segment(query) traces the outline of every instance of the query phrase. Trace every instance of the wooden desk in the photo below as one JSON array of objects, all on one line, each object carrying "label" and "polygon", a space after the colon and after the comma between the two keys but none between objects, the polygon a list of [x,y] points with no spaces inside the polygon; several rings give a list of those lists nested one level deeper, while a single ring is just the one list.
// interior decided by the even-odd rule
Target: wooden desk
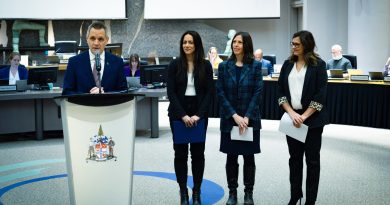
[{"label": "wooden desk", "polygon": [[26,66],[27,69],[32,69],[38,67],[49,67],[58,66],[58,70],[62,71],[66,70],[67,66],[67,64],[49,64],[51,65],[46,64],[45,65],[31,66]]}]

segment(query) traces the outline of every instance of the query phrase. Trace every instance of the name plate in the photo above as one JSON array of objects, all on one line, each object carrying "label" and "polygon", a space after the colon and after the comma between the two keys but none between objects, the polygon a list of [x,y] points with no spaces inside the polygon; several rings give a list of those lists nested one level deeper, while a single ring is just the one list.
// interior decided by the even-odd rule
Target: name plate
[{"label": "name plate", "polygon": [[61,59],[60,62],[60,64],[67,64],[69,60],[67,59]]},{"label": "name plate", "polygon": [[16,85],[4,85],[0,86],[0,92],[5,91],[16,91]]},{"label": "name plate", "polygon": [[390,76],[384,76],[384,82],[390,82]]},{"label": "name plate", "polygon": [[369,80],[369,76],[367,75],[351,75],[350,80],[353,81],[367,81]]},{"label": "name plate", "polygon": [[271,78],[279,78],[280,73],[271,73]]}]

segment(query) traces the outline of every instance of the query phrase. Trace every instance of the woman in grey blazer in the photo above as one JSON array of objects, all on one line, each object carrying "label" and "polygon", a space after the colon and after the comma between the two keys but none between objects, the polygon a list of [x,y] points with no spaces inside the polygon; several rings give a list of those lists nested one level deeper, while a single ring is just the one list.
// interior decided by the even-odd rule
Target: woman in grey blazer
[{"label": "woman in grey blazer", "polygon": [[293,35],[291,44],[292,50],[291,56],[283,64],[278,82],[279,90],[279,97],[278,102],[281,107],[291,118],[294,126],[298,128],[303,124],[309,127],[305,143],[303,143],[289,136],[286,136],[290,155],[289,163],[290,173],[290,180],[291,198],[288,204],[291,205],[296,204],[302,197],[303,156],[305,155],[307,168],[306,191],[306,205],[310,205],[315,204],[317,196],[320,172],[320,153],[323,128],[328,122],[327,114],[325,109],[327,81],[326,63],[314,51],[316,45],[313,35],[308,31],[299,31]]},{"label": "woman in grey blazer", "polygon": [[[227,61],[220,64],[218,70],[217,93],[220,103],[220,124],[221,138],[220,151],[227,154],[226,171],[229,194],[228,205],[237,205],[238,169],[239,171],[238,156],[242,155],[244,159],[244,182],[245,188],[244,205],[253,204],[253,188],[255,180],[255,165],[254,154],[260,153],[260,133],[261,125],[260,106],[263,83],[261,66],[260,62],[254,60],[253,51],[253,46],[251,36],[246,32],[238,32],[233,38],[231,46],[233,53]],[[231,139],[231,133],[233,126],[238,126],[240,134],[246,132],[248,127],[253,127],[253,141],[240,141]]]}]

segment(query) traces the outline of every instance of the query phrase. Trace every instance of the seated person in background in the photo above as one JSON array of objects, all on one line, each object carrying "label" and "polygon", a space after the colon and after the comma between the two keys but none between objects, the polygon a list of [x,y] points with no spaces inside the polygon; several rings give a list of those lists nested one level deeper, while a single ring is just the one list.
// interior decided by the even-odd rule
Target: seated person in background
[{"label": "seated person in background", "polygon": [[[127,82],[123,70],[124,68],[122,59],[104,50],[108,42],[107,29],[105,25],[101,22],[93,22],[88,28],[86,36],[89,50],[70,58],[65,75],[62,94],[65,95],[87,93],[95,94],[99,93],[99,88],[101,89],[101,93],[108,92],[114,92],[127,90]],[[95,64],[96,53],[100,53],[100,62],[101,66],[100,77],[101,81],[99,81]]]},{"label": "seated person in background", "polygon": [[327,70],[332,69],[342,69],[343,71],[343,73],[347,73],[347,70],[352,68],[351,62],[349,60],[342,56],[342,48],[340,45],[336,44],[334,45],[333,45],[331,49],[332,55],[332,59],[328,60],[327,65]]},{"label": "seated person in background", "polygon": [[138,55],[139,54],[132,54],[129,58],[129,66],[125,66],[124,71],[126,77],[139,77],[140,75],[140,59]]},{"label": "seated person in background", "polygon": [[5,67],[0,70],[0,79],[5,80],[9,80],[9,85],[15,85],[17,80],[26,80],[28,77],[28,71],[25,66],[20,64],[20,58],[21,58],[20,54],[16,52],[12,52],[8,58],[10,65]]},{"label": "seated person in background", "polygon": [[150,65],[154,65],[159,64],[155,61],[159,58],[157,58],[157,53],[154,49],[154,51],[152,51],[148,53],[147,64]]},{"label": "seated person in background", "polygon": [[212,66],[213,69],[218,69],[219,62],[220,63],[224,61],[219,57],[217,48],[215,47],[210,47],[207,57],[207,58],[210,62]]},{"label": "seated person in background", "polygon": [[383,75],[386,76],[390,76],[390,57],[389,57],[385,65]]},{"label": "seated person in background", "polygon": [[255,60],[258,61],[262,63],[262,68],[267,68],[268,70],[268,75],[269,75],[274,72],[273,66],[271,62],[265,59],[263,59],[263,51],[261,49],[257,49],[254,53]]}]

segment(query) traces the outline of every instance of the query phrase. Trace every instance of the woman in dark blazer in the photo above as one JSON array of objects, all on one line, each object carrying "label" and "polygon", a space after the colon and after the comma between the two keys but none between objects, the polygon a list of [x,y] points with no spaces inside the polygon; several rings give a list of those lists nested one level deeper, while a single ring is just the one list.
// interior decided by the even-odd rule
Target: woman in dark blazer
[{"label": "woman in dark blazer", "polygon": [[[251,36],[246,32],[238,32],[234,37],[232,41],[231,46],[233,53],[227,61],[220,64],[218,69],[217,94],[221,105],[220,112],[220,126],[221,136],[220,151],[227,154],[226,169],[227,180],[229,191],[229,198],[226,204],[231,205],[237,204],[238,171],[239,169],[238,156],[243,154],[244,164],[243,168],[245,189],[244,204],[253,204],[253,188],[255,180],[255,163],[254,154],[260,153],[260,133],[261,125],[260,106],[263,84],[261,63],[254,60],[253,51],[253,46]],[[240,134],[246,132],[248,127],[253,127],[253,141],[245,141],[231,140],[231,133],[233,126],[238,126]]]},{"label": "woman in dark blazer", "polygon": [[326,101],[327,77],[326,64],[314,50],[316,46],[313,36],[309,31],[299,31],[293,35],[291,44],[292,48],[292,54],[283,64],[278,82],[279,90],[279,97],[278,102],[284,111],[288,113],[293,122],[293,125],[298,128],[303,124],[309,127],[305,143],[303,143],[286,135],[290,156],[289,162],[290,172],[290,181],[291,197],[288,205],[296,204],[302,197],[303,156],[305,155],[307,168],[306,191],[306,205],[315,204],[318,190],[320,171],[320,153],[323,128],[328,122],[327,114],[324,105]]},{"label": "woman in dark blazer", "polygon": [[[201,38],[197,32],[193,31],[186,31],[182,36],[180,42],[180,57],[170,62],[168,70],[167,91],[168,97],[170,102],[168,112],[172,132],[173,134],[173,121],[177,120],[183,122],[186,127],[190,127],[195,126],[200,119],[205,119],[205,131],[207,128],[208,116],[208,112],[213,93],[213,73],[211,65],[209,61],[205,60],[205,56]],[[193,195],[193,204],[201,204],[200,194],[203,177],[205,162],[204,154],[205,148],[205,142],[190,143],[191,158],[193,179],[194,186],[192,191]],[[188,144],[178,144],[174,143],[173,146],[175,153],[174,164],[177,181],[180,189],[181,204],[188,205],[187,176]]]},{"label": "woman in dark blazer", "polygon": [[20,64],[20,54],[16,52],[12,52],[9,57],[8,59],[10,63],[10,66],[6,66],[6,67],[1,69],[0,72],[0,79],[3,80],[9,80],[9,84],[12,85],[16,84],[16,81],[19,80],[26,80],[28,77],[28,71],[25,66]]}]

